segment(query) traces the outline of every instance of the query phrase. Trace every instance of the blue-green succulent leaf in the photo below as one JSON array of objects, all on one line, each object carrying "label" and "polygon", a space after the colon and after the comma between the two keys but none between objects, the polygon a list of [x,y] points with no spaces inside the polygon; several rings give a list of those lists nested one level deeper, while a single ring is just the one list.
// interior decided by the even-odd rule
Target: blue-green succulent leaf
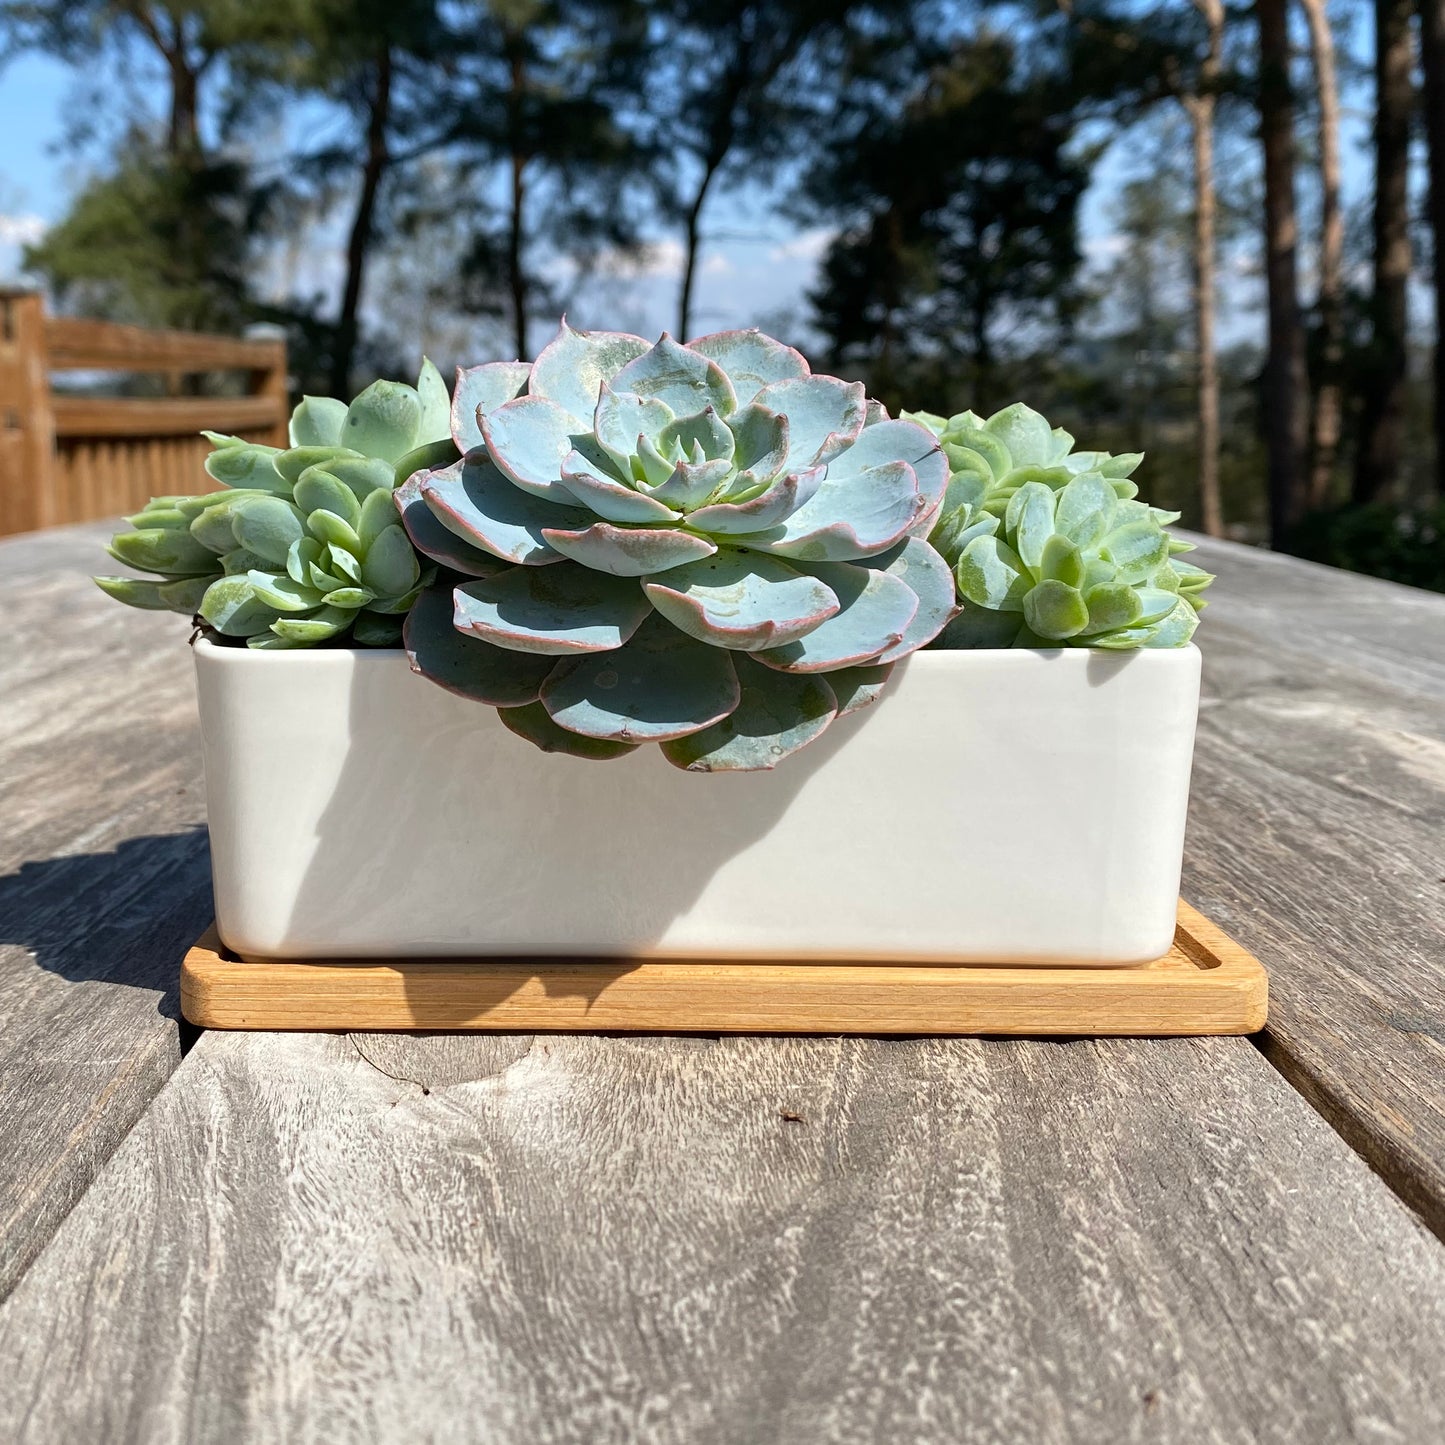
[{"label": "blue-green succulent leaf", "polygon": [[777,555],[809,561],[851,561],[875,555],[901,540],[926,511],[927,501],[919,493],[913,468],[901,460],[881,464],[856,475],[837,478],[827,474],[811,497],[778,525],[747,538],[748,545]]},{"label": "blue-green succulent leaf", "polygon": [[[419,472],[437,470],[447,466],[459,459],[458,448],[447,438],[418,447],[407,453],[394,464],[391,479],[387,486],[392,489],[398,488]],[[346,480],[350,480],[348,474],[340,468],[332,469]],[[359,495],[363,495],[362,491],[353,484]]]},{"label": "blue-green succulent leaf", "polygon": [[665,452],[675,447],[680,449],[681,455],[691,458],[695,447],[701,447],[704,460],[732,462],[734,456],[735,442],[733,432],[713,406],[709,405],[696,415],[679,417],[665,425],[659,432],[659,444]]},{"label": "blue-green succulent leaf", "polygon": [[883,570],[905,584],[918,598],[918,608],[898,643],[878,656],[877,664],[889,664],[928,644],[941,632],[957,611],[954,577],[945,560],[931,545],[919,538],[911,537],[892,551],[872,560],[875,566],[882,564]]},{"label": "blue-green succulent leaf", "polygon": [[726,420],[733,439],[733,462],[739,473],[739,491],[766,484],[782,472],[789,450],[789,427],[787,418],[765,407],[750,403],[743,406]]},{"label": "blue-green succulent leaf", "polygon": [[629,362],[608,380],[613,390],[661,400],[680,418],[694,415],[710,405],[722,416],[730,415],[737,408],[737,399],[727,376],[718,364],[701,353],[680,345],[665,333],[657,343]]},{"label": "blue-green succulent leaf", "polygon": [[708,501],[732,473],[731,465],[725,458],[697,463],[680,462],[662,484],[646,489],[653,499],[683,512],[689,511]]},{"label": "blue-green succulent leaf", "polygon": [[559,553],[590,568],[621,577],[637,577],[666,570],[713,555],[717,550],[716,545],[702,537],[673,528],[621,527],[605,522],[598,522],[579,530],[543,529],[544,540]]},{"label": "blue-green succulent leaf", "polygon": [[740,687],[740,700],[731,713],[707,728],[661,744],[663,755],[676,766],[694,772],[753,771],[768,770],[821,735],[837,713],[837,700],[828,681],[816,676],[799,676],[773,671],[742,655],[733,658]]},{"label": "blue-green succulent leaf", "polygon": [[494,576],[509,565],[499,557],[465,540],[443,523],[427,503],[421,491],[431,473],[418,472],[390,495],[414,546],[426,556],[466,576],[481,577]]},{"label": "blue-green succulent leaf", "polygon": [[608,475],[601,465],[579,450],[574,450],[564,461],[561,481],[574,499],[602,519],[616,523],[645,523],[676,520],[678,514],[670,507]]},{"label": "blue-green succulent leaf", "polygon": [[498,708],[498,718],[510,731],[544,751],[593,760],[610,760],[635,752],[638,745],[619,741],[588,737],[569,731],[557,724],[539,701],[522,706]]},{"label": "blue-green succulent leaf", "polygon": [[515,361],[490,363],[472,368],[458,368],[451,408],[451,435],[457,450],[464,454],[484,444],[478,414],[491,412],[526,390],[531,369],[528,363]]},{"label": "blue-green succulent leaf", "polygon": [[558,663],[542,686],[541,699],[548,712],[563,728],[587,736],[629,742],[664,741],[703,729],[727,716],[739,704],[740,688],[730,652],[692,640],[658,617],[651,617],[625,645],[609,652]]},{"label": "blue-green succulent leaf", "polygon": [[461,631],[504,647],[555,656],[615,650],[631,637],[652,609],[636,580],[616,577],[564,560],[546,568],[514,568],[494,578],[465,583],[456,588],[454,625]]},{"label": "blue-green succulent leaf", "polygon": [[866,664],[857,666],[831,670],[824,675],[837,700],[837,718],[843,718],[878,701],[893,670],[895,664]]},{"label": "blue-green succulent leaf", "polygon": [[564,505],[574,500],[561,479],[564,464],[579,438],[590,434],[582,423],[553,401],[530,394],[516,399],[482,417],[482,431],[488,453],[501,472],[526,493]]},{"label": "blue-green succulent leaf", "polygon": [[560,555],[543,539],[545,527],[581,528],[595,519],[581,507],[558,506],[519,489],[492,464],[486,452],[478,450],[452,466],[430,474],[421,484],[422,496],[441,522],[457,535],[504,560],[530,566],[555,562]]},{"label": "blue-green succulent leaf", "polygon": [[640,337],[624,333],[579,331],[569,326],[564,317],[557,335],[540,353],[531,370],[528,386],[529,394],[548,398],[576,417],[590,419],[594,414],[602,385],[611,381],[625,365],[649,350],[649,343]]},{"label": "blue-green succulent leaf", "polygon": [[755,329],[723,331],[704,336],[687,343],[688,348],[717,363],[728,376],[740,407],[745,407],[765,385],[786,379],[809,376],[810,369],[802,354]]},{"label": "blue-green succulent leaf", "polygon": [[739,502],[725,500],[694,510],[688,518],[690,525],[714,534],[729,536],[744,536],[767,532],[780,526],[816,492],[824,480],[827,469],[818,465],[799,473],[785,473],[775,478],[751,499]]},{"label": "blue-green succulent leaf", "polygon": [[895,576],[847,563],[826,563],[808,567],[840,601],[840,610],[801,637],[782,646],[757,652],[758,660],[778,670],[796,672],[821,672],[874,660],[900,642],[921,605],[918,595]]},{"label": "blue-green succulent leaf", "polygon": [[439,586],[424,590],[405,617],[404,642],[413,669],[452,692],[492,706],[511,708],[535,702],[540,694],[540,686],[554,665],[554,659],[500,647],[457,631],[453,624],[454,602],[451,587]]},{"label": "blue-green succulent leaf", "polygon": [[675,419],[671,408],[660,399],[640,397],[630,393],[618,393],[604,383],[595,410],[593,420],[595,441],[619,469],[619,476],[628,476],[630,458],[636,454],[641,436],[656,437]]},{"label": "blue-green succulent leaf", "polygon": [[788,417],[788,451],[780,470],[800,471],[817,463],[828,462],[860,435],[866,410],[864,389],[861,383],[846,383],[834,377],[814,375],[777,380],[762,388],[753,399],[756,405]]},{"label": "blue-green succulent leaf", "polygon": [[767,555],[725,547],[705,561],[693,562],[647,578],[642,586],[653,607],[673,625],[700,641],[718,647],[750,651],[794,641],[840,611],[841,601],[825,583]]}]

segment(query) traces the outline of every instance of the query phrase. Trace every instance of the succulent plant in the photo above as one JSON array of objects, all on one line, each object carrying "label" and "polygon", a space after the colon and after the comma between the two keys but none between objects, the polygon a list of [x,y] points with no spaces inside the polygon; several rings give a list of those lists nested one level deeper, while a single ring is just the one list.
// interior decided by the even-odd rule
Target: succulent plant
[{"label": "succulent plant", "polygon": [[935,645],[955,648],[1083,646],[1118,650],[1184,646],[1193,634],[1211,575],[1177,557],[1194,548],[1165,530],[1179,516],[1137,501],[1138,488],[1129,478],[1143,456],[1073,451],[1073,438],[1024,405],[1018,403],[985,420],[969,412],[946,420],[926,413],[907,414],[937,434],[950,466],[950,480],[930,542],[952,565],[962,608]]},{"label": "succulent plant", "polygon": [[855,384],[813,373],[800,353],[756,331],[723,332],[682,345],[665,335],[654,345],[629,334],[575,331],[565,323],[534,363],[495,363],[459,373],[453,404],[453,437],[462,457],[450,466],[419,472],[398,489],[397,502],[416,548],[465,578],[426,591],[406,620],[406,644],[415,668],[444,686],[497,707],[506,726],[544,749],[609,758],[655,741],[674,765],[698,771],[767,769],[820,734],[832,719],[876,698],[892,664],[933,639],[955,613],[953,584],[945,562],[927,542],[949,475],[935,436],[914,422],[892,419]]},{"label": "succulent plant", "polygon": [[205,468],[223,490],[196,496],[154,498],[111,543],[111,556],[153,578],[100,577],[95,580],[108,594],[133,606],[195,614],[218,633],[264,648],[305,647],[340,638],[365,646],[397,645],[401,638],[401,619],[435,569],[424,570],[396,513],[392,489],[420,466],[442,464],[457,454],[449,438],[450,398],[436,367],[425,361],[416,387],[379,380],[348,405],[332,398],[306,397],[292,415],[287,450],[206,432],[214,447]]}]

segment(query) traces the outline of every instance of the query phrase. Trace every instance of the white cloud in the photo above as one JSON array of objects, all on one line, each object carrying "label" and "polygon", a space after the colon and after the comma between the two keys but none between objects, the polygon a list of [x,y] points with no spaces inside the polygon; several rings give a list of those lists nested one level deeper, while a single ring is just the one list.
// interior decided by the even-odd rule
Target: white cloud
[{"label": "white cloud", "polygon": [[34,214],[14,215],[0,214],[0,244],[17,246],[35,244],[43,237],[47,228],[46,222],[39,216]]},{"label": "white cloud", "polygon": [[773,262],[792,260],[815,261],[822,256],[837,234],[833,229],[819,228],[803,232],[769,249],[768,259]]}]

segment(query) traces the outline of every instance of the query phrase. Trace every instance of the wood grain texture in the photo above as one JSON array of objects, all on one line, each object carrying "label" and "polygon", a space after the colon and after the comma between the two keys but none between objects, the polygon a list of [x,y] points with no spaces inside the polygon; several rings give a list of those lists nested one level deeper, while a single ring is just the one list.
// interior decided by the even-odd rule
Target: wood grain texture
[{"label": "wood grain texture", "polygon": [[0,1313],[0,1435],[10,1440],[847,1441],[1170,1441],[1435,1440],[1445,1432],[1445,1251],[1248,1044],[1225,1040],[1150,1043],[515,1037],[468,1039],[206,1034]]},{"label": "wood grain texture", "polygon": [[871,962],[478,959],[365,962],[245,962],[226,955],[214,927],[185,955],[180,980],[181,1008],[187,1020],[202,1027],[253,1030],[548,1030],[853,1034],[1164,1036],[1250,1034],[1265,1024],[1268,980],[1257,961],[1181,900],[1175,947],[1151,965],[1117,968],[999,967]]},{"label": "wood grain texture", "polygon": [[0,1251],[0,1296],[7,1292],[180,1060],[174,959],[209,912],[209,882],[190,670],[183,619],[124,611],[102,596],[83,573],[99,563],[103,529],[91,526],[0,542],[0,605],[8,622],[0,638],[0,987]]},{"label": "wood grain texture", "polygon": [[1271,1019],[1262,1043],[1267,1055],[1438,1233],[1445,1239],[1445,597],[1210,542],[1197,555],[1221,576],[1202,630],[1205,678],[1185,868],[1185,893],[1264,961],[1272,976]]}]

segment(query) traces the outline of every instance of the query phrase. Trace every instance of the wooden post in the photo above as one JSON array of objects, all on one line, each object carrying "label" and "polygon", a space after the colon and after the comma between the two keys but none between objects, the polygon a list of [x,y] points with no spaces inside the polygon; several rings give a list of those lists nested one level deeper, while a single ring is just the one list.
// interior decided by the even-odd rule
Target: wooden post
[{"label": "wooden post", "polygon": [[251,373],[251,394],[270,398],[275,405],[277,421],[267,435],[255,437],[257,441],[284,448],[289,445],[288,419],[289,415],[289,383],[286,340],[281,337],[270,343],[271,356],[266,366]]},{"label": "wooden post", "polygon": [[14,290],[0,290],[0,536],[49,526],[55,523],[55,444],[53,414],[51,408],[42,298],[37,294]]}]

